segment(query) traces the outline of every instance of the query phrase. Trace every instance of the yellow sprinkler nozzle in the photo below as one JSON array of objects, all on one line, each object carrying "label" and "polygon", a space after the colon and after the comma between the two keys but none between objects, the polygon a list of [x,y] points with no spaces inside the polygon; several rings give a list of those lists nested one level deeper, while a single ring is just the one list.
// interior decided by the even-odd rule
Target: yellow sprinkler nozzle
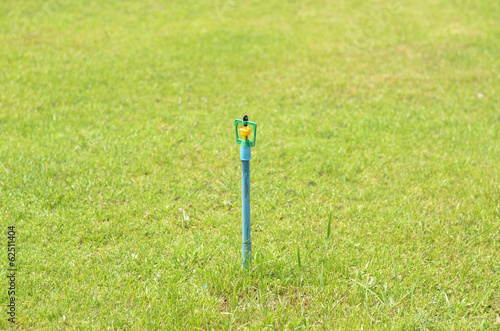
[{"label": "yellow sprinkler nozzle", "polygon": [[245,140],[247,140],[251,133],[251,129],[248,127],[246,126],[240,129],[240,131],[241,135],[243,136]]}]

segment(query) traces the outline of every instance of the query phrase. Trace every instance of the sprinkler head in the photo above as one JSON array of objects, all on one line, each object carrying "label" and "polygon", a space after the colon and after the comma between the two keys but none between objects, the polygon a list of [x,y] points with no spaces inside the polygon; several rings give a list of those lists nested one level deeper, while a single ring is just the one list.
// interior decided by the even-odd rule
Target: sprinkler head
[{"label": "sprinkler head", "polygon": [[235,120],[235,124],[236,142],[241,145],[248,146],[255,146],[256,137],[257,131],[257,124],[253,122],[248,121],[248,115],[244,115],[243,120],[237,119]]}]

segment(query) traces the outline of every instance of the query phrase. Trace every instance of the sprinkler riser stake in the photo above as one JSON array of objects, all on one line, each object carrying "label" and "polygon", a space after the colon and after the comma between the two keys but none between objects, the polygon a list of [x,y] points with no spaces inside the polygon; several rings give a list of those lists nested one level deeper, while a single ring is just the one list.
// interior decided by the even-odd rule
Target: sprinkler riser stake
[{"label": "sprinkler riser stake", "polygon": [[242,264],[243,268],[247,270],[251,259],[251,235],[250,204],[250,165],[251,147],[242,145],[240,148],[240,153],[242,164]]},{"label": "sprinkler riser stake", "polygon": [[[248,121],[248,117],[246,114],[243,120],[235,119],[235,127],[236,141],[240,146],[240,157],[242,165],[242,267],[247,271],[248,271],[251,258],[251,234],[250,205],[250,171],[251,147],[255,146],[257,131],[257,124],[253,122]],[[243,126],[239,131],[238,129],[238,124],[242,124]],[[253,140],[251,136],[253,130]]]}]

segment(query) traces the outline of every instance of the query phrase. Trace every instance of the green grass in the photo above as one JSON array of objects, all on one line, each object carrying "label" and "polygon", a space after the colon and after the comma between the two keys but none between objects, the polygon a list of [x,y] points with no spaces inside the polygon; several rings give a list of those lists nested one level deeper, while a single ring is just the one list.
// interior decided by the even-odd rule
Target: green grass
[{"label": "green grass", "polygon": [[[60,330],[226,329],[408,329],[500,329],[500,2],[484,0],[398,1],[103,1],[0,1],[0,215],[4,244],[8,225],[16,225],[18,241],[18,323],[19,329]],[[253,262],[248,276],[241,269],[241,175],[238,146],[234,140],[233,120],[246,114],[259,125],[258,140],[252,152],[252,222]],[[7,280],[1,281],[1,305],[5,308]],[[6,274],[7,253],[1,253],[0,272]],[[2,307],[0,330],[9,327]]]}]

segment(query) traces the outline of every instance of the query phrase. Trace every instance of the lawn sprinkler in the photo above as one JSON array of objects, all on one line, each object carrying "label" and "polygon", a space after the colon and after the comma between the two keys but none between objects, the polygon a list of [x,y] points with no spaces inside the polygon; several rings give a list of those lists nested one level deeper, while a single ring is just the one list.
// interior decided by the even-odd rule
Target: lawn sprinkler
[{"label": "lawn sprinkler", "polygon": [[257,124],[253,122],[248,121],[248,116],[244,115],[243,120],[235,119],[235,125],[236,141],[240,146],[240,158],[242,162],[242,265],[245,270],[248,270],[248,266],[251,259],[251,247],[250,224],[250,169],[251,147],[255,146],[257,130]]}]

